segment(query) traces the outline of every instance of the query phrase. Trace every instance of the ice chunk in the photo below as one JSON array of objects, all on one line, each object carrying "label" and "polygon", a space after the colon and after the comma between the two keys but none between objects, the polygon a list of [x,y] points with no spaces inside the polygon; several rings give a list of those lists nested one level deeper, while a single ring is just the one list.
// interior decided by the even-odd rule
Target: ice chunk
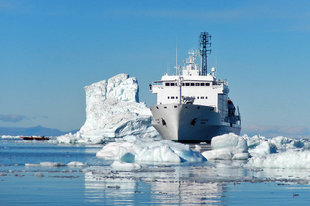
[{"label": "ice chunk", "polygon": [[113,142],[106,144],[101,150],[96,153],[96,156],[100,158],[103,158],[109,160],[120,160],[122,156],[126,154],[127,153],[133,153],[133,148],[132,150],[133,144],[134,143],[126,142]]},{"label": "ice chunk", "polygon": [[116,161],[114,161],[111,166],[114,169],[120,171],[128,171],[137,170],[141,168],[141,166],[139,164],[135,163],[131,163]]},{"label": "ice chunk", "polygon": [[303,151],[289,150],[291,151],[286,151],[284,152],[271,154],[264,157],[253,157],[248,161],[247,165],[248,167],[252,167],[263,168],[261,167],[268,168],[305,168],[309,169],[310,167],[310,151]]},{"label": "ice chunk", "polygon": [[75,161],[71,161],[73,162],[69,162],[67,165],[67,166],[72,167],[84,167],[88,165],[81,162]]},{"label": "ice chunk", "polygon": [[272,153],[276,153],[276,149],[275,145],[274,145],[267,141],[262,141],[261,143],[256,146],[252,149],[249,150],[250,155],[256,157],[260,157],[268,155]]},{"label": "ice chunk", "polygon": [[110,160],[121,160],[125,162],[148,163],[156,164],[157,163],[174,164],[182,162],[200,162],[205,161],[205,158],[198,152],[191,150],[189,146],[167,140],[155,141],[152,139],[146,139],[131,137],[127,137],[126,141],[107,143],[96,155],[98,157]]},{"label": "ice chunk", "polygon": [[42,162],[38,164],[26,163],[25,166],[28,167],[59,167],[66,166],[65,164],[56,162]]},{"label": "ice chunk", "polygon": [[67,134],[57,138],[58,142],[76,144],[76,143],[91,144],[102,143],[108,139],[128,136],[129,135],[138,135],[144,137],[153,137],[158,136],[157,131],[151,125],[151,113],[144,103],[139,103],[138,94],[138,84],[136,78],[130,77],[126,74],[118,74],[107,81],[104,80],[85,87],[86,97],[86,121],[79,131],[75,134]]},{"label": "ice chunk", "polygon": [[226,134],[219,136],[213,137],[211,141],[211,146],[212,150],[203,152],[202,155],[209,160],[232,160],[232,159],[236,160],[240,159],[241,160],[247,159],[249,157],[248,152],[248,148],[246,139],[243,137],[230,133],[231,134]]}]

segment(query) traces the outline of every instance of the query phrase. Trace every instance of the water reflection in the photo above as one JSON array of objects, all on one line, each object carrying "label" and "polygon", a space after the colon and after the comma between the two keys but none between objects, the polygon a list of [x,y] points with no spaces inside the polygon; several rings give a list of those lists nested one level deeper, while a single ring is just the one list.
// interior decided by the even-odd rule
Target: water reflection
[{"label": "water reflection", "polygon": [[145,203],[150,204],[182,204],[186,205],[197,204],[213,204],[220,205],[224,204],[225,196],[231,191],[234,184],[245,182],[257,183],[264,182],[293,183],[298,184],[310,184],[310,179],[309,170],[301,169],[256,169],[243,167],[245,162],[239,161],[215,161],[201,164],[193,165],[163,166],[144,166],[141,170],[127,172],[115,171],[109,166],[97,166],[89,167],[85,172],[85,196],[88,201],[110,204],[132,205]]},{"label": "water reflection", "polygon": [[221,198],[223,194],[224,184],[220,182],[208,181],[201,181],[197,174],[206,175],[206,171],[202,171],[204,167],[182,167],[178,166],[170,167],[157,167],[153,166],[133,172],[117,172],[112,170],[108,167],[91,167],[85,174],[85,196],[89,201],[116,204],[130,205],[146,203],[149,204],[183,204],[187,205],[196,204],[200,204],[221,203]]}]

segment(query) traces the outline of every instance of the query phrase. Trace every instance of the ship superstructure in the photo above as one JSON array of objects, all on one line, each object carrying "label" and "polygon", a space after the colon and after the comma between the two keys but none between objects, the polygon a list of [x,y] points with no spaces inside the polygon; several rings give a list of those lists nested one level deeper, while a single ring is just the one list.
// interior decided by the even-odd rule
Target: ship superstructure
[{"label": "ship superstructure", "polygon": [[[152,125],[156,128],[163,138],[181,142],[210,141],[212,137],[223,134],[232,132],[236,134],[240,134],[241,126],[241,121],[239,109],[236,109],[233,103],[228,96],[229,90],[227,82],[216,78],[215,74],[216,70],[213,66],[210,73],[207,72],[207,55],[211,50],[209,49],[211,36],[204,31],[200,36],[200,45],[201,47],[199,51],[191,50],[188,57],[185,62],[184,67],[176,66],[177,74],[173,75],[164,74],[160,81],[154,81],[151,86],[152,93],[157,94],[157,105],[150,107],[153,117]],[[197,63],[199,59],[201,63]]]}]

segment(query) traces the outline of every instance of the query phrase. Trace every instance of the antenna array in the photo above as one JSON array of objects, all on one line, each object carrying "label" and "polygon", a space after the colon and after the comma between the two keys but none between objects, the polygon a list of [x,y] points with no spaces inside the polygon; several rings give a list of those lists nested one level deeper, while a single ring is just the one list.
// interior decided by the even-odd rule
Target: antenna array
[{"label": "antenna array", "polygon": [[207,74],[207,55],[211,53],[211,35],[207,32],[202,32],[200,35],[200,46],[201,64],[201,75],[206,76]]}]

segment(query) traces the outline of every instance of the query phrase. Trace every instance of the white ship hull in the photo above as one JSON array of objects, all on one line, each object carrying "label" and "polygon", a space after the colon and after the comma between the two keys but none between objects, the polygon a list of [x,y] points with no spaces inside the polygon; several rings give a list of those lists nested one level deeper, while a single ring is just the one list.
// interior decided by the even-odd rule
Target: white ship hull
[{"label": "white ship hull", "polygon": [[219,112],[216,112],[214,107],[200,105],[186,104],[159,104],[150,108],[153,116],[152,124],[157,130],[163,138],[175,141],[186,142],[205,142],[211,141],[212,137],[228,133],[234,133],[238,135],[240,134],[241,126],[238,124],[232,124],[224,121]]}]

